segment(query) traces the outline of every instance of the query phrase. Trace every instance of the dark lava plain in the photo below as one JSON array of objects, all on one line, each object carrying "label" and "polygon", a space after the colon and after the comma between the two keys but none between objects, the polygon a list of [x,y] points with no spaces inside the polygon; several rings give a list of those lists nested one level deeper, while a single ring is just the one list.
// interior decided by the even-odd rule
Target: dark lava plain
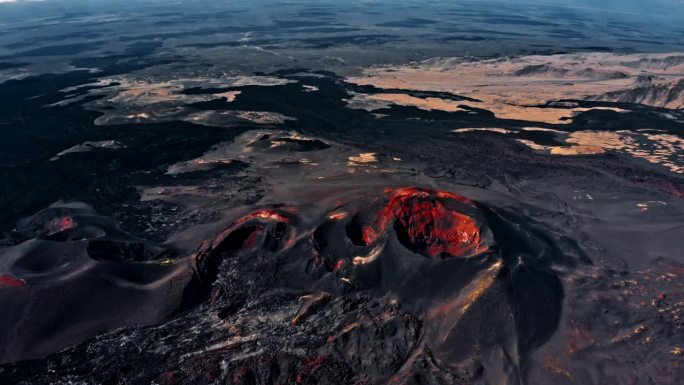
[{"label": "dark lava plain", "polygon": [[[431,91],[360,86],[346,80],[366,66],[403,63],[439,56],[493,57],[587,51],[629,53],[682,51],[684,29],[674,21],[683,12],[669,2],[656,2],[650,16],[635,8],[608,9],[506,2],[304,2],[135,2],[46,1],[0,5],[0,384],[583,384],[678,384],[684,376],[684,177],[669,169],[614,150],[599,155],[555,156],[532,150],[516,138],[545,146],[564,145],[554,133],[644,131],[684,138],[683,111],[622,102],[562,100],[585,109],[563,124],[497,118],[491,111],[465,106],[455,113],[394,104],[370,111],[350,108],[348,101],[355,95],[399,94],[424,100],[437,98],[457,103],[477,100],[477,96]],[[206,84],[173,90],[173,116],[158,106],[100,107],[125,80],[167,85],[171,80],[222,78],[227,74],[241,80],[232,85]],[[94,124],[109,113],[123,115],[124,124]],[[512,133],[488,131],[453,132],[460,128],[500,128]],[[282,119],[265,120],[261,114],[239,115],[243,111],[269,113]],[[190,120],[208,112],[225,120]]]}]

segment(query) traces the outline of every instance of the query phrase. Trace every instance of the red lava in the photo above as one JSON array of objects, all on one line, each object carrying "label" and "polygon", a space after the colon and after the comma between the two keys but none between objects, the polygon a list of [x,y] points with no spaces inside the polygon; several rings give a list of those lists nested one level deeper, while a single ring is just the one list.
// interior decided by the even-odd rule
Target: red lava
[{"label": "red lava", "polygon": [[57,218],[52,221],[48,226],[48,235],[53,235],[72,228],[75,227],[76,224],[73,218],[69,216],[64,216],[66,217]]},{"label": "red lava", "polygon": [[335,263],[333,267],[333,271],[338,271],[343,268],[346,262],[344,259],[340,259]]},{"label": "red lava", "polygon": [[377,241],[392,222],[399,225],[400,239],[402,235],[415,250],[423,251],[432,258],[440,257],[446,255],[457,257],[485,251],[488,247],[483,243],[480,230],[477,221],[473,218],[450,207],[453,203],[473,205],[470,199],[452,193],[427,190],[416,188],[403,188],[394,191],[387,205],[380,211],[378,219],[372,226],[364,225],[362,232],[362,239],[367,246]]},{"label": "red lava", "polygon": [[251,213],[237,220],[232,226],[238,226],[243,224],[250,220],[255,219],[260,219],[281,222],[289,223],[290,221],[286,216],[274,210],[262,209]]},{"label": "red lava", "polygon": [[348,213],[344,212],[335,212],[330,214],[329,213],[328,219],[334,221],[339,221],[344,219],[348,217]]},{"label": "red lava", "polygon": [[26,285],[26,281],[22,279],[18,278],[8,275],[0,275],[0,286],[10,287],[12,288],[16,287],[20,287]]}]

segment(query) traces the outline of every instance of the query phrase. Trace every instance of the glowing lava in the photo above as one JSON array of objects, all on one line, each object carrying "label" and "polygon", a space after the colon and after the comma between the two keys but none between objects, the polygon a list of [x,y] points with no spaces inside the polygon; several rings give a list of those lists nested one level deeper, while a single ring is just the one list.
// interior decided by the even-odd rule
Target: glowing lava
[{"label": "glowing lava", "polygon": [[470,209],[474,208],[472,201],[467,198],[455,194],[414,188],[404,188],[394,191],[388,203],[380,212],[378,218],[372,226],[364,225],[362,229],[362,240],[367,245],[375,243],[386,231],[390,224],[394,223],[399,238],[405,245],[415,251],[424,253],[433,258],[444,257],[463,257],[479,253],[488,249],[483,241],[479,225],[474,218],[455,208],[464,205]]},{"label": "glowing lava", "polygon": [[68,216],[57,218],[52,221],[48,224],[48,235],[53,235],[70,229],[75,227],[76,223],[72,217]]}]

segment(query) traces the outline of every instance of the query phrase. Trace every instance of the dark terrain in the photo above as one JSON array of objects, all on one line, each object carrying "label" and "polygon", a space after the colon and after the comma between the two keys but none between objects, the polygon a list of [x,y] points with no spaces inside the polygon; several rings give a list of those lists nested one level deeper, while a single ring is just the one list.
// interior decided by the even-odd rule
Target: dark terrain
[{"label": "dark terrain", "polygon": [[[684,115],[681,109],[655,107],[643,102],[657,89],[675,101],[682,90],[643,86],[597,100],[556,100],[539,107],[551,110],[572,104],[583,110],[562,124],[498,118],[494,112],[466,105],[453,112],[392,103],[370,110],[350,108],[349,100],[356,95],[397,94],[425,101],[478,102],[477,95],[356,85],[347,79],[364,67],[446,56],[494,57],[569,52],[659,53],[681,51],[683,29],[660,11],[670,5],[674,19],[682,7],[658,2],[648,18],[631,9],[615,16],[608,10],[502,2],[455,5],[439,1],[427,7],[413,2],[337,5],[332,2],[223,5],[198,1],[174,6],[154,2],[125,6],[49,2],[0,4],[0,44],[0,305],[0,384],[676,384],[684,374],[684,246],[684,177],[674,170],[615,149],[592,155],[558,156],[530,148],[518,139],[549,147],[568,145],[562,138],[575,132],[642,133],[683,139]],[[678,141],[674,143],[668,162],[678,162]],[[458,129],[507,129],[457,133]]]}]

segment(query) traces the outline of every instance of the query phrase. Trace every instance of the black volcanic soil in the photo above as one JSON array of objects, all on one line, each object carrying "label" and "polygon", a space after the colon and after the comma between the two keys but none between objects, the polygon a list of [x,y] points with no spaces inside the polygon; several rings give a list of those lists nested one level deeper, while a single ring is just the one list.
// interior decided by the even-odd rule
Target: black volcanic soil
[{"label": "black volcanic soil", "polygon": [[[0,266],[0,298],[6,310],[2,315],[0,382],[30,384],[82,383],[87,384],[347,384],[624,383],[675,384],[684,371],[678,349],[684,344],[681,321],[683,264],[679,261],[683,187],[682,178],[619,154],[571,157],[544,156],[494,133],[452,134],[459,127],[524,127],[530,122],[498,120],[488,111],[451,113],[396,106],[379,111],[384,117],[346,107],[348,92],[373,92],[347,83],[332,74],[293,70],[274,73],[297,82],[273,87],[239,86],[240,97],[232,103],[221,100],[193,104],[193,109],[273,111],[295,118],[277,127],[214,128],[184,123],[93,127],[94,114],[75,106],[55,107],[43,116],[41,106],[58,101],[57,97],[23,98],[2,109],[27,111],[9,122],[16,149],[6,152],[3,164],[3,229],[6,235]],[[595,110],[581,114],[562,130],[641,128],[646,121],[676,135],[683,125],[662,115],[663,110],[631,105],[627,115]],[[116,139],[124,148],[71,154],[49,162],[53,155],[80,142]],[[180,174],[168,174],[169,167],[213,153],[234,158],[235,162],[203,165]],[[88,82],[89,74],[55,75],[55,89]],[[7,94],[39,86],[37,78],[13,82],[0,89]],[[520,134],[541,143],[554,143],[550,135],[541,132]],[[148,188],[162,186],[156,199],[143,199]],[[620,103],[581,102],[581,106],[628,106]],[[66,134],[55,135],[50,128],[57,123],[67,126]],[[40,148],[21,145],[37,138],[48,144]],[[316,86],[317,92],[302,92],[302,84]],[[638,203],[648,203],[647,211],[639,211]],[[32,150],[19,156],[22,146]]]},{"label": "black volcanic soil", "polygon": [[[47,359],[4,366],[2,374],[10,382],[21,378],[32,383],[54,383],[69,378],[90,383],[199,383],[221,381],[238,384],[309,383],[349,384],[412,383],[423,377],[431,383],[510,381],[523,377],[530,353],[549,339],[559,323],[563,294],[562,285],[550,265],[578,259],[579,251],[566,249],[573,244],[563,239],[549,239],[531,224],[521,226],[503,213],[454,194],[415,188],[401,188],[385,191],[374,189],[352,191],[327,198],[342,203],[336,207],[303,205],[259,208],[229,221],[223,230],[188,257],[166,264],[167,289],[144,279],[145,269],[165,269],[154,263],[164,251],[120,236],[115,240],[92,234],[78,235],[93,260],[105,249],[112,265],[106,270],[111,277],[134,274],[141,289],[179,293],[175,285],[183,287],[182,311],[157,327],[127,328],[101,337]],[[64,245],[85,228],[95,228],[95,220],[70,212],[73,221],[48,233]],[[107,303],[110,309],[142,315],[145,310],[158,310],[160,302],[149,295],[133,297],[149,299],[146,307],[131,303]],[[16,298],[40,280],[36,276],[31,281],[4,291]],[[131,298],[131,294],[116,294],[104,286],[96,297]],[[98,313],[97,318],[115,321],[94,306],[80,301],[81,307]],[[27,323],[36,324],[46,314],[30,314]],[[81,270],[77,274],[92,278],[93,274]],[[182,273],[189,262],[191,274]],[[66,327],[80,328],[79,324],[67,323]],[[364,234],[358,239],[354,227]],[[70,288],[77,285],[71,276]]]}]

